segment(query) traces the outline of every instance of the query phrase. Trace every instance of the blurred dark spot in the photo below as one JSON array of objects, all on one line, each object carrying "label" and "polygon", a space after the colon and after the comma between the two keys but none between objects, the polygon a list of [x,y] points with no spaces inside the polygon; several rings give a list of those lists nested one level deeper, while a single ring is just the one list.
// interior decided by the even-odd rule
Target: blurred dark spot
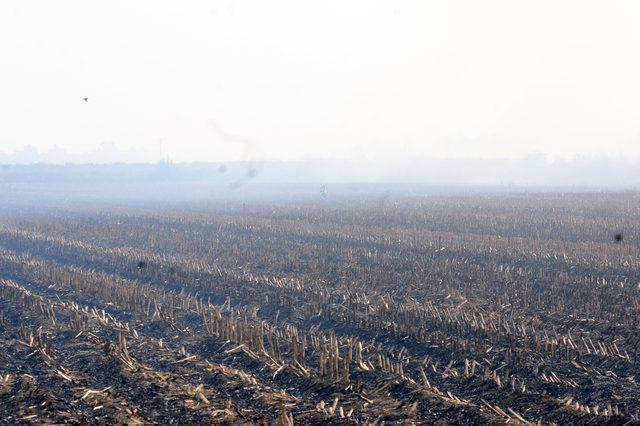
[{"label": "blurred dark spot", "polygon": [[220,165],[218,169],[219,173],[226,173],[227,169],[227,166],[225,165]]},{"label": "blurred dark spot", "polygon": [[246,174],[236,181],[231,183],[229,187],[234,190],[239,188],[243,185],[249,180],[256,177],[258,171],[254,168],[249,168],[246,173]]},{"label": "blurred dark spot", "polygon": [[614,241],[617,243],[621,243],[623,240],[623,234],[621,233],[616,233],[614,236]]},{"label": "blurred dark spot", "polygon": [[137,265],[137,266],[139,269],[143,269],[147,267],[147,263],[144,261],[139,261]]},{"label": "blurred dark spot", "polygon": [[175,275],[176,271],[175,268],[171,267],[169,270],[170,275]]}]

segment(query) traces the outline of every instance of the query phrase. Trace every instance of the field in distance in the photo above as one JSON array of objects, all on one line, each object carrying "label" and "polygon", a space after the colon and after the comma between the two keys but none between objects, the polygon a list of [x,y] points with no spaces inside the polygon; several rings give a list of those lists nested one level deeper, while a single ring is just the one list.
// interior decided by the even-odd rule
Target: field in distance
[{"label": "field in distance", "polygon": [[70,208],[4,211],[0,215],[0,424],[74,423],[185,424],[505,424],[623,424],[640,420],[640,197],[634,194],[548,195],[362,197],[265,203],[232,202],[222,207],[206,206]]}]

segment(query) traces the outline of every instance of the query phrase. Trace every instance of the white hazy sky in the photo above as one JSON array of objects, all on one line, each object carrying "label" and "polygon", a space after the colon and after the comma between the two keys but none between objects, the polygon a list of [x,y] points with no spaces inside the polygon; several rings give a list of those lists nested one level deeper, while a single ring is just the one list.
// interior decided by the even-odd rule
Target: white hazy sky
[{"label": "white hazy sky", "polygon": [[175,161],[251,159],[298,159],[321,158],[364,159],[439,157],[515,157],[536,151],[560,158],[581,155],[640,157],[640,1],[526,1],[327,0],[311,2],[298,0],[168,1],[153,0],[103,1],[0,1],[0,152],[10,153],[30,144],[43,152],[56,146],[73,153],[91,151],[107,141],[122,150],[140,150],[150,162],[158,160],[161,141],[164,155]]}]

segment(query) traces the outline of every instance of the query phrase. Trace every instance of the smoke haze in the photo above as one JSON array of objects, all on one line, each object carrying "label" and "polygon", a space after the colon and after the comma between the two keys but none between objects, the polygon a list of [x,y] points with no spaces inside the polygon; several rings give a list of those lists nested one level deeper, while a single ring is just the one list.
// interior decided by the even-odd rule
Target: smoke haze
[{"label": "smoke haze", "polygon": [[[0,118],[0,161],[8,163],[52,162],[63,163],[156,162],[164,158],[175,162],[212,161],[302,161],[315,160],[407,163],[407,159],[523,159],[537,152],[556,160],[591,158],[606,162],[608,158],[638,159],[640,155],[640,56],[634,53],[640,44],[640,4],[633,2],[538,1],[529,3],[506,1],[328,1],[312,4],[293,1],[192,1],[185,3],[146,0],[99,3],[72,0],[55,2],[4,0],[0,5]],[[422,170],[411,170],[401,175],[420,176]]]}]

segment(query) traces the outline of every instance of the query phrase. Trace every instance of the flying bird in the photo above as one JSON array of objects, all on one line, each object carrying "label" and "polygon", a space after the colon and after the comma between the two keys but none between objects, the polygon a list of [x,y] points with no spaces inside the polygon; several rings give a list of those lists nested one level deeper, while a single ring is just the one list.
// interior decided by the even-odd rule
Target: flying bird
[{"label": "flying bird", "polygon": [[83,97],[85,98],[81,98],[86,102],[88,102],[88,97]]}]

